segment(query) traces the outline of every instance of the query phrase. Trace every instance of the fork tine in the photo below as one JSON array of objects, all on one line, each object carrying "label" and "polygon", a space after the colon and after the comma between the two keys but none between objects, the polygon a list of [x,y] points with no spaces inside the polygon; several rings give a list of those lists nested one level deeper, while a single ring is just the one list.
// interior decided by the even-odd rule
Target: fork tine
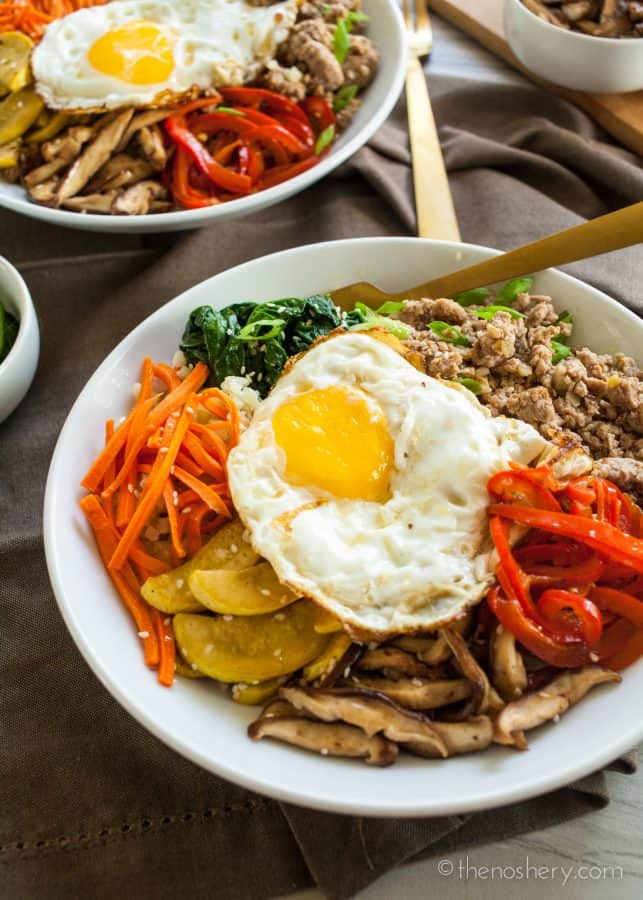
[{"label": "fork tine", "polygon": [[413,22],[411,16],[410,9],[409,0],[403,0],[403,14],[405,23],[408,31],[412,33],[413,31]]}]

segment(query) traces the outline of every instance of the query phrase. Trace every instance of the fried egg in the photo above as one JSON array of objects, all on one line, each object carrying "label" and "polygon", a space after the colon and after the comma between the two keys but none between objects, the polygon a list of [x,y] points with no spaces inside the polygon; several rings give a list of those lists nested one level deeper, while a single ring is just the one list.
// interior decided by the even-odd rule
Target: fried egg
[{"label": "fried egg", "polygon": [[108,109],[126,106],[151,106],[165,104],[196,89],[203,91],[219,86],[241,84],[257,70],[259,64],[272,58],[278,45],[286,38],[297,14],[297,0],[288,0],[266,7],[254,7],[240,0],[174,0],[170,3],[151,0],[116,0],[104,6],[82,9],[55,21],[47,27],[44,37],[31,56],[37,91],[48,107],[54,109]]},{"label": "fried egg", "polygon": [[380,639],[388,635],[432,629],[457,617],[482,597],[492,578],[486,487],[489,478],[513,461],[525,464],[537,458],[547,443],[530,425],[517,420],[491,417],[468,389],[424,375],[389,346],[366,333],[344,333],[314,346],[283,375],[262,403],[229,458],[228,473],[232,499],[249,532],[254,548],[271,563],[281,581],[303,596],[309,596],[337,616],[354,636]]}]

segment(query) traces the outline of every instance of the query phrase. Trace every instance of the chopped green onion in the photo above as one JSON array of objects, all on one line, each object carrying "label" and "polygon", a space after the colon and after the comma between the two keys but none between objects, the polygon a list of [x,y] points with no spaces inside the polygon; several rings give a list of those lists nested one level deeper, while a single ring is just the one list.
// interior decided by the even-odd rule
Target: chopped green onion
[{"label": "chopped green onion", "polygon": [[350,32],[355,24],[366,23],[370,21],[370,17],[363,12],[359,11],[349,11],[346,17],[347,25]]},{"label": "chopped green onion", "polygon": [[[267,318],[250,322],[243,327],[237,336],[237,339],[243,341],[265,341],[270,340],[280,334],[283,328],[286,323],[284,319],[274,318]],[[262,328],[267,328],[268,331],[262,332]]]},{"label": "chopped green onion", "polygon": [[488,298],[490,291],[484,287],[480,287],[461,292],[455,295],[452,299],[462,306],[467,307],[473,305],[481,305]]},{"label": "chopped green onion", "polygon": [[379,315],[391,315],[400,312],[403,308],[405,304],[405,301],[387,301],[374,311]]},{"label": "chopped green onion", "polygon": [[215,112],[225,113],[227,114],[239,116],[245,116],[245,112],[230,107],[222,106],[218,106],[215,108]]},{"label": "chopped green onion", "polygon": [[469,390],[476,396],[480,395],[483,391],[483,385],[478,381],[474,379],[470,378],[459,378],[455,380],[456,382]]},{"label": "chopped green onion", "polygon": [[318,135],[314,149],[315,154],[319,156],[333,141],[335,134],[335,125],[331,124]]},{"label": "chopped green onion", "polygon": [[335,26],[333,45],[334,54],[338,62],[342,65],[346,58],[350,45],[349,28],[348,30],[346,19],[340,19]]},{"label": "chopped green onion", "polygon": [[441,340],[445,342],[460,346],[471,347],[471,342],[462,332],[460,328],[443,321],[434,321],[428,324],[428,328]]},{"label": "chopped green onion", "polygon": [[550,345],[553,352],[552,355],[552,365],[556,365],[565,358],[569,357],[572,351],[567,345],[552,338]]},{"label": "chopped green onion", "polygon": [[406,339],[410,334],[412,329],[404,323],[398,320],[388,318],[387,316],[371,309],[365,303],[357,302],[353,311],[358,315],[361,320],[356,324],[351,326],[350,331],[365,331],[377,327],[383,328],[402,340]]},{"label": "chopped green onion", "polygon": [[521,293],[529,293],[533,287],[534,279],[529,277],[523,277],[514,279],[506,283],[497,296],[498,300],[506,304],[513,303]]},{"label": "chopped green onion", "polygon": [[559,316],[557,320],[557,324],[573,324],[573,315],[569,311],[565,310]]},{"label": "chopped green onion", "polygon": [[497,312],[506,312],[513,318],[525,318],[524,314],[510,307],[503,305],[491,305],[480,310],[475,310],[473,314],[480,318],[489,320],[493,318]]},{"label": "chopped green onion", "polygon": [[358,93],[358,85],[343,85],[336,93],[333,100],[333,111],[336,113],[340,112],[349,105]]}]

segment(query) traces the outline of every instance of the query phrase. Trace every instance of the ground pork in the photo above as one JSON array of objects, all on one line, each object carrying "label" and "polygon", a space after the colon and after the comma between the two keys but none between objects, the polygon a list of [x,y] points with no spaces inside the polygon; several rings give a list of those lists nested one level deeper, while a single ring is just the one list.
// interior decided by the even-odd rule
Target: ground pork
[{"label": "ground pork", "polygon": [[[578,440],[595,459],[612,457],[643,461],[643,387],[642,372],[634,360],[621,354],[614,355],[598,354],[587,348],[566,349],[565,343],[572,333],[573,323],[561,320],[550,298],[542,295],[520,294],[512,305],[520,317],[501,311],[489,318],[477,316],[480,307],[464,307],[450,299],[408,301],[399,317],[414,328],[406,343],[421,356],[428,375],[451,379],[474,378],[479,384],[479,399],[495,414],[516,417],[535,425],[546,438],[557,431]],[[459,330],[461,338],[456,345],[427,327],[432,322],[445,322]],[[495,302],[490,297],[485,306]]]},{"label": "ground pork", "polygon": [[344,83],[344,73],[333,52],[333,38],[331,28],[322,17],[302,20],[294,26],[288,38],[279,48],[279,61],[286,66],[296,66],[304,71],[304,79],[308,93],[327,94],[338,90]]}]

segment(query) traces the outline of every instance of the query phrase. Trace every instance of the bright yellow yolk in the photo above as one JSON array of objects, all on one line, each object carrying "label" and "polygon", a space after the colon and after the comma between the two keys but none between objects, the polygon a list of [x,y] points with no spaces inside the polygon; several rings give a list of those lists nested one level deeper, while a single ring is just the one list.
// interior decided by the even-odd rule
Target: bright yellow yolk
[{"label": "bright yellow yolk", "polygon": [[102,73],[134,85],[147,85],[161,83],[169,77],[174,67],[173,46],[172,36],[153,22],[138,21],[110,31],[101,36],[89,49],[88,58],[91,65]]},{"label": "bright yellow yolk", "polygon": [[394,446],[383,417],[375,412],[358,393],[342,387],[335,386],[301,394],[283,404],[274,415],[272,423],[276,441],[286,455],[286,477],[291,483],[321,488],[337,497],[380,502],[388,497],[390,472],[393,461]]}]

